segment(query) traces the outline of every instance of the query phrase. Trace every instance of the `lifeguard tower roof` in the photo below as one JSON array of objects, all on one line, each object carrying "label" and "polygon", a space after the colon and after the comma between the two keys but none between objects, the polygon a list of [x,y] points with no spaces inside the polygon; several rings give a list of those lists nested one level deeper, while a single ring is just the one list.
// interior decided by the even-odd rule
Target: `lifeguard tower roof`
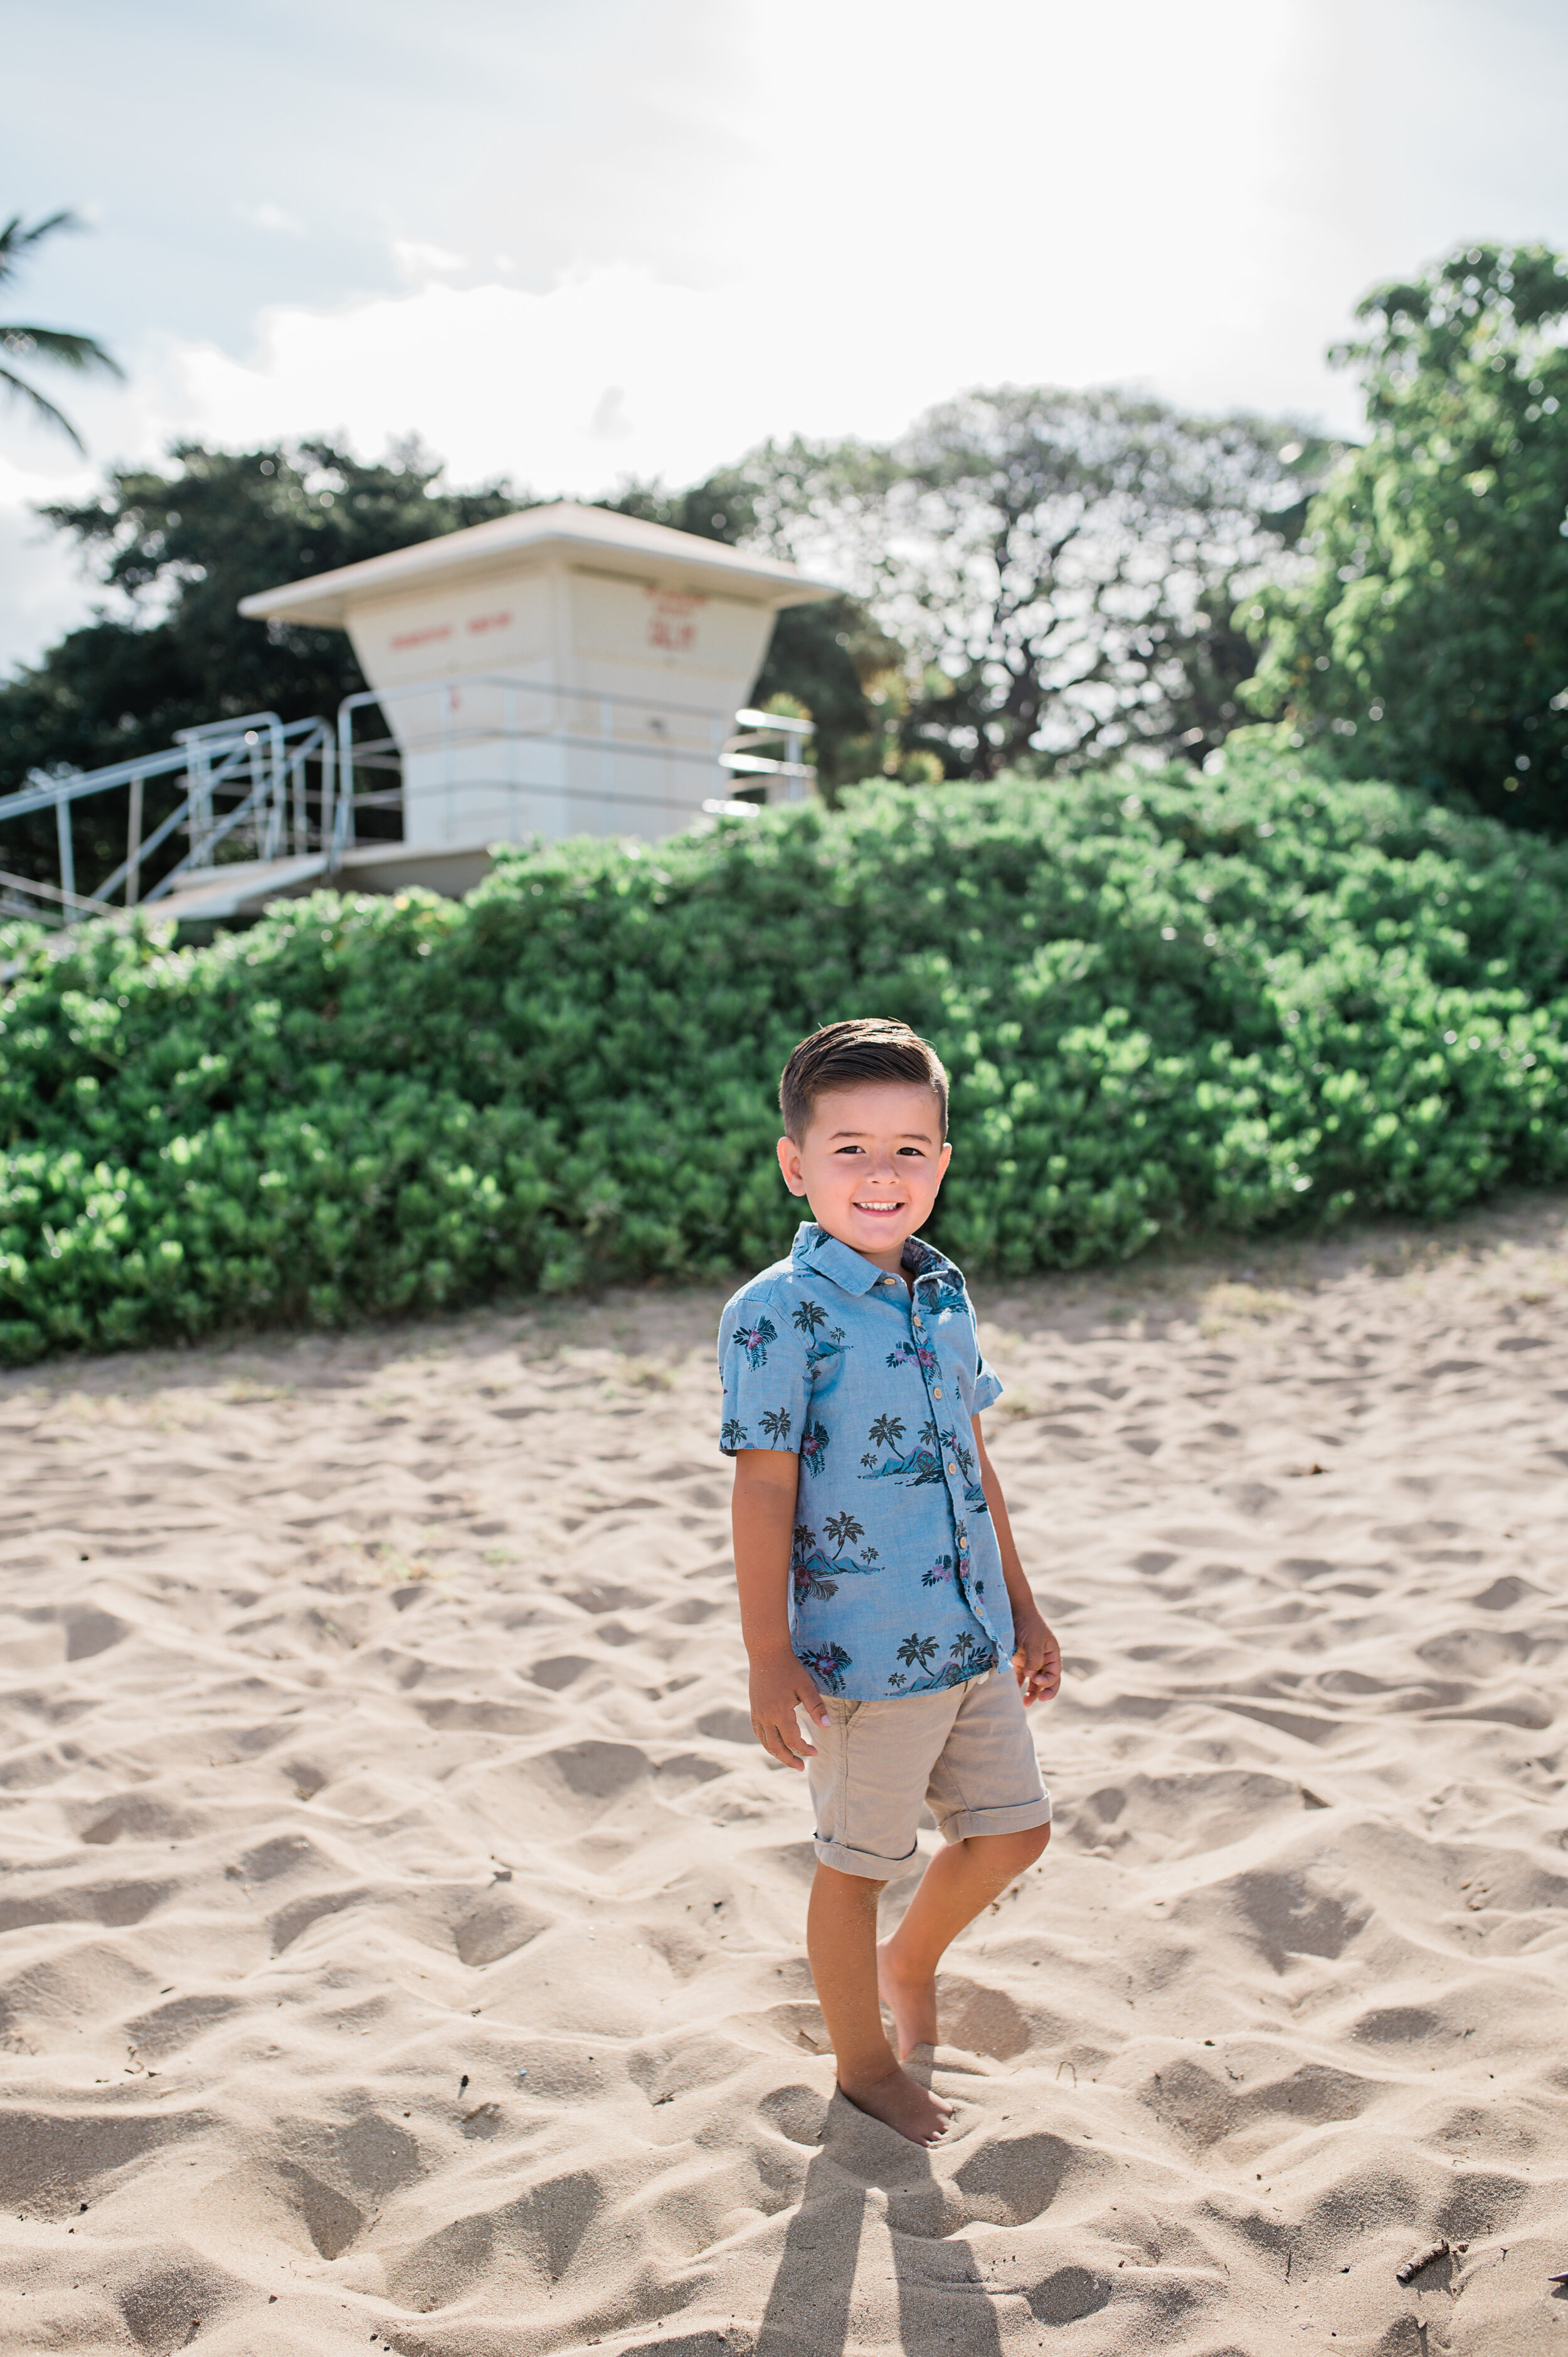
[{"label": "lifeguard tower roof", "polygon": [[570,501],[558,501],[452,533],[316,576],[245,597],[238,608],[245,618],[348,628],[352,608],[364,602],[516,573],[520,564],[559,564],[592,569],[597,563],[623,576],[643,575],[661,588],[737,597],[771,610],[839,595],[834,586],[810,579],[791,565],[646,521]]}]

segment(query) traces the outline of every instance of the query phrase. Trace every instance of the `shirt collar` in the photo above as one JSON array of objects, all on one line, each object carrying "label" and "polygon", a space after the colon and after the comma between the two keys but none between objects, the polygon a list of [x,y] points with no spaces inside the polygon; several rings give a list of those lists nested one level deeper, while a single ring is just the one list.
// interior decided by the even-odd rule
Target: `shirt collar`
[{"label": "shirt collar", "polygon": [[902,1259],[905,1270],[918,1280],[924,1277],[937,1278],[949,1274],[956,1277],[960,1275],[955,1265],[938,1250],[921,1238],[912,1236],[905,1244]]},{"label": "shirt collar", "polygon": [[[828,1233],[812,1221],[800,1223],[790,1256],[797,1266],[810,1266],[847,1291],[860,1295],[867,1294],[879,1284],[885,1273],[863,1255]],[[914,1236],[907,1241],[903,1255],[904,1270],[918,1280],[950,1273],[957,1276],[956,1265],[923,1240]]]}]

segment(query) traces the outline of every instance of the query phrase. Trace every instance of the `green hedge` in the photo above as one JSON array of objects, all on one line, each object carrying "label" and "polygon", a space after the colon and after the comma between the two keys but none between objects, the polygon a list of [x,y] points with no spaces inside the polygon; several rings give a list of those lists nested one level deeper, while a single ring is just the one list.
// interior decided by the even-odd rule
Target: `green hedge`
[{"label": "green hedge", "polygon": [[64,1347],[142,1345],[242,1323],[343,1319],[477,1300],[499,1288],[569,1289],[603,1278],[719,1273],[759,1265],[785,1246],[796,1215],[773,1168],[775,1077],[790,1046],[813,1025],[852,1013],[898,1014],[930,1034],[954,1071],[954,1162],[935,1231],[963,1264],[1015,1273],[1134,1254],[1155,1235],[1198,1223],[1241,1232],[1380,1209],[1441,1216],[1511,1179],[1568,1176],[1568,852],[1386,787],[1338,783],[1253,744],[1214,779],[1182,770],[919,791],[867,787],[835,814],[807,807],[650,848],[583,842],[510,854],[466,904],[315,896],[209,947],[176,951],[158,929],[91,929],[59,960],[34,935],[0,1001],[0,1348],[14,1363]]}]

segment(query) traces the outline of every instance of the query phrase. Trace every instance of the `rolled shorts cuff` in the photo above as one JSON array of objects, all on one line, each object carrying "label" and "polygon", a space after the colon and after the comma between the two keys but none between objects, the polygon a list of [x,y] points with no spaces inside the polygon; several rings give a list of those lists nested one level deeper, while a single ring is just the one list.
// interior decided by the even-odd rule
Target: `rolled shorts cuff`
[{"label": "rolled shorts cuff", "polygon": [[913,1844],[906,1855],[897,1858],[884,1857],[871,1852],[813,1836],[813,1848],[819,1863],[843,1874],[883,1881],[897,1879],[918,1861],[918,1844]]},{"label": "rolled shorts cuff", "polygon": [[967,1837],[1007,1835],[1047,1825],[1052,1822],[1052,1804],[1048,1792],[1036,1800],[1006,1807],[959,1811],[944,1817],[938,1826],[943,1840],[950,1845]]}]

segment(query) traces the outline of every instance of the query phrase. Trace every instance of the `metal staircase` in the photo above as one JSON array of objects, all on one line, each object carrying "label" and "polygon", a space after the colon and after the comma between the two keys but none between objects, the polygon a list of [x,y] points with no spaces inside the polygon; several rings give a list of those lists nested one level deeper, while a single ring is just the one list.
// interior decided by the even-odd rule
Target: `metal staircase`
[{"label": "metal staircase", "polygon": [[[426,882],[449,892],[469,888],[489,864],[485,845],[424,851],[394,841],[358,842],[356,812],[401,810],[403,737],[356,738],[356,721],[387,700],[363,692],[344,700],[334,724],[319,716],[285,723],[274,713],[250,714],[178,732],[169,749],[89,771],[32,772],[21,791],[0,798],[0,920],[24,918],[60,929],[161,903],[161,912],[191,919],[235,918],[335,877],[371,892]],[[802,758],[814,724],[804,717],[744,709],[727,736],[714,715],[714,789],[690,815],[749,817],[769,798],[799,799],[810,791],[816,771]],[[492,744],[509,792],[529,795],[531,755],[601,743],[615,736],[619,705],[647,714],[647,699],[594,695],[598,734],[585,734],[578,704],[530,681],[497,681],[515,692],[500,718],[455,738],[468,751]],[[80,891],[71,814],[79,803],[109,793],[126,799],[125,857],[109,873]],[[53,811],[58,851],[58,884],[16,873],[5,859],[6,824]],[[613,806],[645,799],[612,782],[596,789],[549,787],[583,802],[583,832],[615,833]],[[173,780],[179,799],[148,833],[144,825],[148,786]],[[144,888],[145,866],[177,836],[184,842],[178,857]],[[547,725],[523,724],[514,716],[553,694]],[[406,693],[427,697],[448,683],[429,681]],[[781,757],[757,749],[782,739]]]}]

